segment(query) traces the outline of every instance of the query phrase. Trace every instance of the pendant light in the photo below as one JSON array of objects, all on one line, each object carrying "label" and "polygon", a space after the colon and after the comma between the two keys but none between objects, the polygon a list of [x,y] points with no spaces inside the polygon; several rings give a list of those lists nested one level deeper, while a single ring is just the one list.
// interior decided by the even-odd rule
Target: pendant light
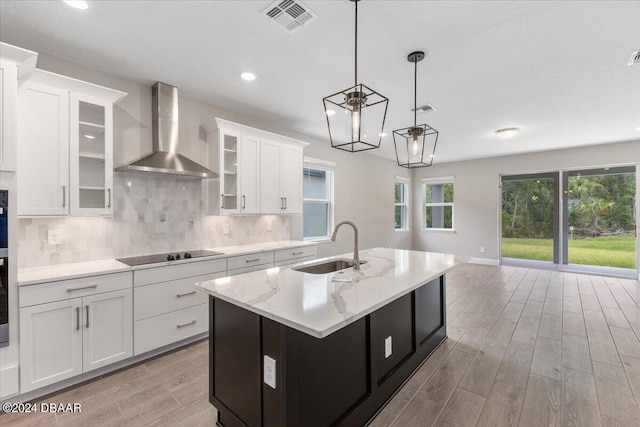
[{"label": "pendant light", "polygon": [[388,103],[388,99],[364,84],[358,83],[357,68],[357,46],[358,0],[349,0],[355,3],[355,77],[354,86],[324,98],[323,101],[330,139],[333,148],[354,152],[369,150],[379,148],[381,142]]},{"label": "pendant light", "polygon": [[432,166],[439,132],[426,124],[417,125],[417,63],[424,59],[425,55],[423,51],[416,51],[408,55],[407,60],[414,65],[414,122],[413,126],[392,131],[393,135],[396,154],[398,165],[407,168],[415,168]]}]

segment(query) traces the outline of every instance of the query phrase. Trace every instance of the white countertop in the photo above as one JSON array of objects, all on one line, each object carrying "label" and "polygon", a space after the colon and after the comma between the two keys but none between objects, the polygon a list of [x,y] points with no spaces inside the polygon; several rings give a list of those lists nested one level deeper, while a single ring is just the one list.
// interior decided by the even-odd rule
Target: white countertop
[{"label": "white countertop", "polygon": [[195,262],[238,255],[247,254],[291,248],[317,245],[313,242],[295,241],[288,240],[240,245],[206,249],[208,250],[222,253],[222,255],[156,263],[132,267],[113,259],[102,260],[37,267],[18,269],[18,286],[31,285],[75,278],[106,274],[148,268],[152,268],[185,263]]},{"label": "white countertop", "polygon": [[[376,248],[360,252],[360,259],[368,261],[358,271],[351,268],[328,274],[312,274],[295,271],[289,267],[276,268],[203,282],[196,284],[197,288],[218,298],[315,337],[322,338],[382,307],[461,264],[465,259],[449,254],[433,253],[395,249]],[[332,281],[334,276],[338,278],[353,278],[350,283]],[[352,253],[323,259],[352,258]],[[313,260],[295,266],[316,264],[321,260]]]}]

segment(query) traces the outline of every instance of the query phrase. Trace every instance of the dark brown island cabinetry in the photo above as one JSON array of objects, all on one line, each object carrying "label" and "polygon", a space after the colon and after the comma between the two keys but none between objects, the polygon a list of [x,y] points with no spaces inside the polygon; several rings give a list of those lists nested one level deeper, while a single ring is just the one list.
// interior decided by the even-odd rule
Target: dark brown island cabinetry
[{"label": "dark brown island cabinetry", "polygon": [[[218,410],[217,425],[225,427],[294,427],[363,426],[373,417],[422,363],[446,337],[445,299],[445,276],[442,275],[324,338],[317,338],[254,313],[246,309],[210,296],[210,401]],[[263,381],[264,355],[276,361],[275,389]],[[385,357],[385,343],[391,338],[391,354]]]}]

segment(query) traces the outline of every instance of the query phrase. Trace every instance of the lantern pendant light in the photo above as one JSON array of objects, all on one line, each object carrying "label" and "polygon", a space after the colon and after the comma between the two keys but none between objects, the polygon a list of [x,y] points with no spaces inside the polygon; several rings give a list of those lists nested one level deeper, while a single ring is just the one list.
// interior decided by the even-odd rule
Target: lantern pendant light
[{"label": "lantern pendant light", "polygon": [[379,148],[382,138],[388,103],[388,99],[364,84],[358,83],[357,70],[357,46],[358,0],[349,0],[355,3],[355,79],[354,86],[324,98],[323,101],[330,139],[333,148],[354,152],[369,150]]},{"label": "lantern pendant light", "polygon": [[413,126],[393,131],[393,135],[396,154],[398,165],[407,168],[415,168],[432,166],[439,132],[426,124],[417,125],[417,63],[424,59],[425,55],[423,51],[416,51],[408,55],[407,60],[414,64],[414,124]]}]

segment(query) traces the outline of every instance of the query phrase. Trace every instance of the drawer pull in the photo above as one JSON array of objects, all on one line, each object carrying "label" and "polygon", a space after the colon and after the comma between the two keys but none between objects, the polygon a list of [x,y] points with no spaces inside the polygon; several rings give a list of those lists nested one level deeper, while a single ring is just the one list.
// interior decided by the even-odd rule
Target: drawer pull
[{"label": "drawer pull", "polygon": [[95,289],[99,286],[96,284],[92,285],[86,286],[83,287],[73,288],[67,288],[67,292],[71,292],[90,289]]},{"label": "drawer pull", "polygon": [[196,324],[196,320],[191,320],[193,321],[183,324],[181,324],[177,325],[178,330],[179,329],[190,325]]},{"label": "drawer pull", "polygon": [[298,251],[300,252],[292,252],[292,254],[293,256],[302,254],[305,252],[301,251]]},{"label": "drawer pull", "polygon": [[180,298],[181,297],[192,295],[196,294],[196,292],[195,290],[190,292],[177,294],[176,297]]},{"label": "drawer pull", "polygon": [[244,262],[248,263],[261,261],[260,260],[260,258],[256,258],[258,259],[253,259],[247,260]]}]

